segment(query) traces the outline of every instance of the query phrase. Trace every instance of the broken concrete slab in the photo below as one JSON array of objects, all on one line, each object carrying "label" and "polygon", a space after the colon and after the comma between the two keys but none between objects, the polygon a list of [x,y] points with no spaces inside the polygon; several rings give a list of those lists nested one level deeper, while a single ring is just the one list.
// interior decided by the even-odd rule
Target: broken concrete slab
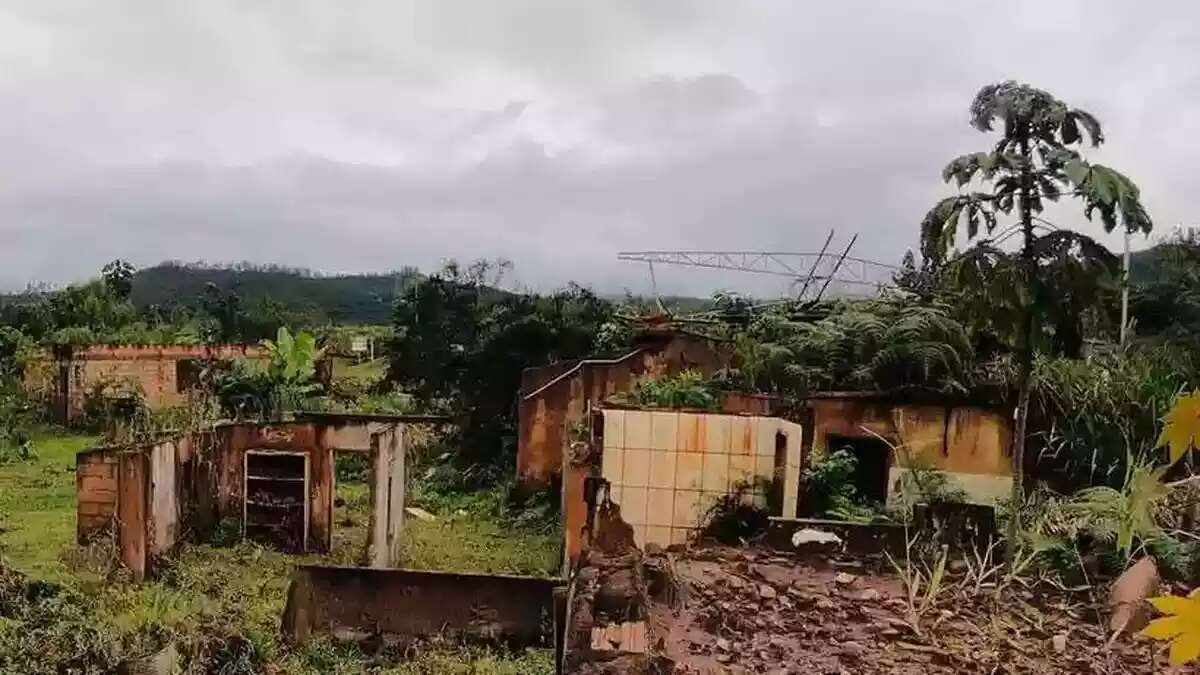
[{"label": "broken concrete slab", "polygon": [[355,641],[376,638],[399,644],[439,635],[467,642],[508,645],[513,647],[550,646],[553,640],[548,627],[554,625],[554,593],[557,580],[519,576],[305,565],[294,571],[282,623],[284,638],[296,645],[315,635],[329,635],[336,639]]}]

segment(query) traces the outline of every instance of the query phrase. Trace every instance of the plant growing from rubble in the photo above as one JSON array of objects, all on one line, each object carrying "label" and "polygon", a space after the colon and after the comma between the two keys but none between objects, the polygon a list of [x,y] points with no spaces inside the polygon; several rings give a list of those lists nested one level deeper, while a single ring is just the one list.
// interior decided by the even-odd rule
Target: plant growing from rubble
[{"label": "plant growing from rubble", "polygon": [[[1041,215],[1047,202],[1066,196],[1083,200],[1085,218],[1097,213],[1108,233],[1119,225],[1128,233],[1151,231],[1152,223],[1140,201],[1140,192],[1131,180],[1112,168],[1087,162],[1074,147],[1087,139],[1095,147],[1105,140],[1098,119],[1085,111],[1071,108],[1047,92],[1011,81],[982,87],[971,105],[971,124],[982,133],[992,131],[997,121],[1003,121],[1002,137],[990,152],[977,152],[954,159],[943,170],[944,181],[956,183],[961,192],[936,203],[921,223],[922,255],[935,268],[947,260],[961,223],[966,225],[966,240],[977,239],[982,224],[986,238],[954,261],[955,273],[968,293],[963,301],[996,319],[989,325],[1015,347],[1018,367],[1013,459],[1013,503],[1021,503],[1027,423],[1034,357],[1047,325],[1055,325],[1054,337],[1069,334],[1080,319],[1071,312],[1096,292],[1094,281],[1107,263],[1103,246],[1083,235],[1058,228],[1039,236],[1038,229],[1047,227]],[[1086,283],[1081,296],[1047,284],[1047,261],[1071,265],[1072,277]],[[999,249],[998,244],[1012,235],[1020,235],[1021,251],[1014,256]],[[1019,525],[1012,517],[1005,558],[1012,559]],[[1016,209],[1016,222],[992,237],[1002,217],[1009,216]],[[972,183],[982,183],[988,190],[961,191]]]},{"label": "plant growing from rubble", "polygon": [[733,490],[717,499],[705,514],[703,531],[705,535],[727,545],[743,545],[766,530],[769,520],[768,512],[753,500],[754,493],[768,490],[771,482],[760,479],[753,483],[742,481],[737,483]]},{"label": "plant growing from rubble", "polygon": [[942,545],[933,556],[914,556],[914,551],[919,549],[918,536],[906,537],[905,556],[903,564],[895,560],[891,554],[885,550],[885,555],[899,578],[905,590],[905,600],[909,625],[917,635],[922,635],[922,618],[936,607],[950,587],[946,582],[946,570],[948,558],[948,547]]}]

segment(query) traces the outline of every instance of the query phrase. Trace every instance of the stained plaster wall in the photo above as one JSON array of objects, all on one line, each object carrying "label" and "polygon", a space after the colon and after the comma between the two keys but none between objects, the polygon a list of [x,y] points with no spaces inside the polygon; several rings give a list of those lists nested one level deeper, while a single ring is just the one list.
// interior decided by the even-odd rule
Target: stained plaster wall
[{"label": "stained plaster wall", "polygon": [[663,376],[689,369],[710,373],[720,366],[720,357],[706,339],[686,334],[667,334],[644,340],[641,346],[625,355],[614,359],[588,359],[527,369],[523,372],[518,410],[519,424],[517,467],[517,479],[528,486],[546,486],[560,474],[564,452],[571,426],[582,422],[589,407],[629,388],[638,378]]},{"label": "stained plaster wall", "polygon": [[[1012,432],[1011,419],[992,411],[968,406],[945,406],[899,403],[878,397],[847,396],[812,399],[807,402],[811,415],[813,457],[817,458],[830,452],[830,436],[861,438],[880,436],[897,448],[889,462],[889,498],[899,497],[904,474],[914,466],[943,471],[954,485],[964,490],[972,503],[993,504],[1009,495],[1012,487],[1011,454]],[[788,485],[789,492],[799,487]]]},{"label": "stained plaster wall", "polygon": [[[802,430],[799,424],[775,417],[692,412],[605,409],[603,413],[603,448],[600,473],[610,483],[612,500],[620,505],[623,519],[634,528],[635,541],[640,547],[652,543],[664,546],[686,542],[702,526],[707,512],[720,497],[737,492],[742,485],[752,486],[746,497],[765,507],[767,502],[764,487],[778,478],[788,485],[798,485],[800,469]],[[796,490],[784,490],[783,514],[796,512]],[[776,467],[777,435],[782,435],[785,451],[782,466]]]}]

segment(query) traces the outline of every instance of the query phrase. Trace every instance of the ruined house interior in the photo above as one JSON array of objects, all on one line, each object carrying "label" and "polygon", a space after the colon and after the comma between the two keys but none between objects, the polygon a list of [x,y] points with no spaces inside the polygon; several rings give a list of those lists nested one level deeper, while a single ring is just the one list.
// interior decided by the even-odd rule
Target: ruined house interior
[{"label": "ruined house interior", "polygon": [[[656,340],[621,358],[585,360],[528,371],[521,386],[517,475],[531,488],[560,491],[564,556],[558,579],[403,570],[407,449],[412,425],[430,423],[430,417],[300,413],[294,420],[271,423],[230,423],[132,448],[96,448],[77,456],[78,540],[83,543],[114,527],[122,561],[136,579],[156,574],[156,561],[186,537],[202,541],[232,523],[242,536],[290,553],[304,554],[329,552],[335,531],[336,459],[341,454],[368,458],[370,518],[356,567],[303,564],[295,569],[281,626],[288,638],[299,643],[318,633],[349,641],[381,637],[394,643],[437,634],[517,645],[555,646],[560,672],[648,672],[652,639],[671,645],[673,605],[658,596],[665,551],[673,551],[688,574],[709,569],[685,559],[688,546],[699,537],[714,504],[731,497],[767,510],[772,519],[768,540],[791,552],[795,532],[815,526],[838,534],[846,546],[881,547],[895,542],[895,533],[797,518],[803,500],[801,474],[819,456],[845,447],[860,458],[859,488],[869,497],[883,501],[895,495],[904,473],[919,465],[937,468],[958,481],[975,504],[990,505],[1010,488],[1008,419],[994,412],[956,405],[907,403],[878,395],[826,394],[797,403],[737,392],[725,392],[718,410],[643,409],[614,403],[611,396],[647,374],[719,367],[714,351],[696,340]],[[687,662],[693,656],[679,651],[670,657]]]},{"label": "ruined house interior", "polygon": [[154,573],[155,557],[169,551],[185,534],[204,541],[224,522],[236,522],[245,537],[294,553],[329,551],[334,530],[335,453],[361,453],[369,458],[371,521],[362,560],[376,567],[391,567],[399,559],[404,513],[405,420],[319,415],[313,414],[287,423],[227,423],[208,431],[185,434],[136,448],[98,448],[77,455],[77,535],[85,543],[111,524],[115,527],[122,561],[138,577]]}]

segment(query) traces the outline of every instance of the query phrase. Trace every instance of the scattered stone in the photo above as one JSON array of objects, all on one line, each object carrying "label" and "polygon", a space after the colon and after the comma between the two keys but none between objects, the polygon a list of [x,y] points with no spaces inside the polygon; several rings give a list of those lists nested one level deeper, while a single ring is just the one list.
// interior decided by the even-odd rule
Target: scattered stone
[{"label": "scattered stone", "polygon": [[731,649],[731,645],[730,641],[724,638],[719,638],[716,642],[716,646],[718,650],[726,652]]},{"label": "scattered stone", "polygon": [[823,610],[833,610],[836,606],[832,601],[826,598],[822,598],[816,602],[816,608]]},{"label": "scattered stone", "polygon": [[777,597],[777,592],[773,587],[764,584],[759,587],[758,591],[761,598],[766,599],[773,599]]},{"label": "scattered stone", "polygon": [[828,554],[837,552],[841,548],[842,540],[836,534],[810,528],[805,528],[795,532],[792,537],[792,543],[799,554]]},{"label": "scattered stone", "polygon": [[851,585],[857,580],[857,576],[855,575],[844,572],[839,572],[834,578],[834,582],[839,585]]},{"label": "scattered stone", "polygon": [[860,642],[853,641],[842,642],[838,649],[838,654],[844,657],[857,660],[861,658],[865,652],[865,648]]},{"label": "scattered stone", "polygon": [[880,594],[877,590],[868,588],[866,589],[860,594],[859,599],[863,601],[875,601],[880,599]]},{"label": "scattered stone", "polygon": [[1059,654],[1065,653],[1067,646],[1067,634],[1058,634],[1052,637],[1052,644],[1055,652]]}]

